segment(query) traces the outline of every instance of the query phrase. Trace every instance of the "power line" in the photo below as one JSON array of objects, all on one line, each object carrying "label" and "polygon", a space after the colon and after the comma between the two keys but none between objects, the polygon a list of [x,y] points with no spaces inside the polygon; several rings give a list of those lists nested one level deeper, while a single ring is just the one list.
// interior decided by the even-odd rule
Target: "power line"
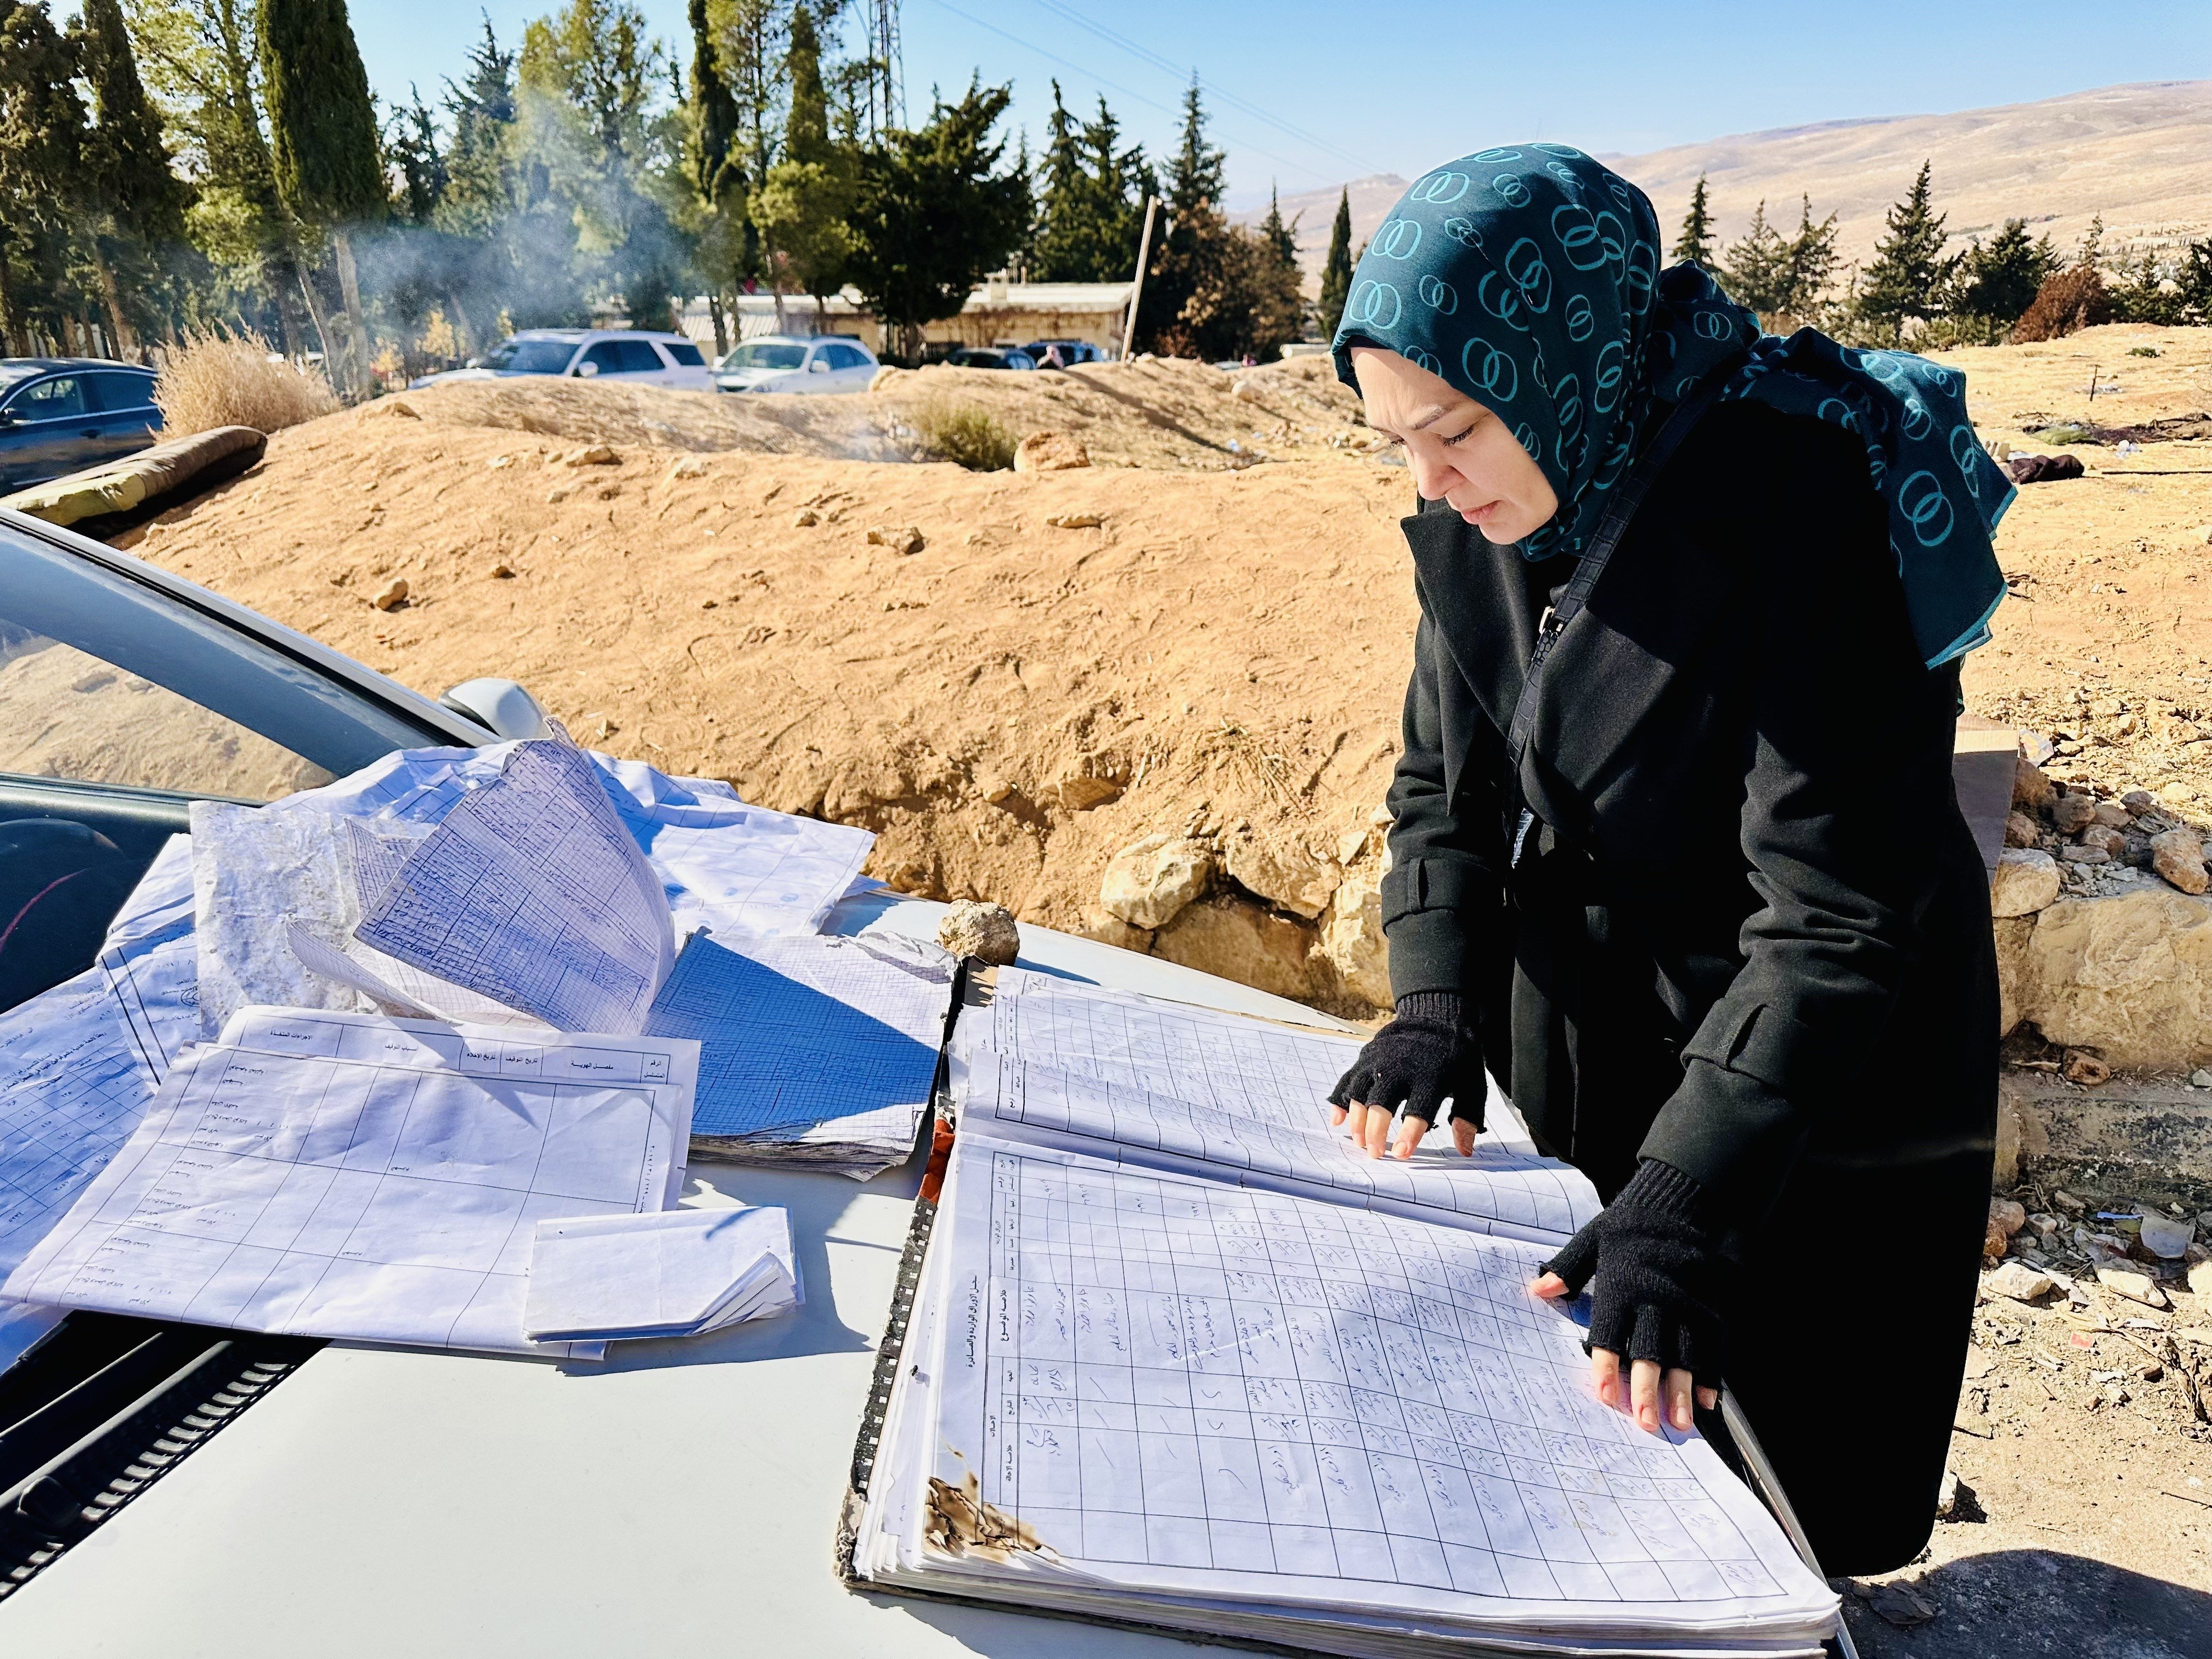
[{"label": "power line", "polygon": [[[1198,85],[1216,100],[1273,127],[1292,138],[1375,173],[1386,169],[1304,129],[1279,118],[1264,108],[1240,98],[1198,75],[1194,68],[1189,72]],[[1109,42],[1150,65],[1182,78],[1184,67],[1081,14],[1061,0],[1035,0],[1043,9]]]},{"label": "power line", "polygon": [[[1101,76],[1091,67],[1072,61],[972,15],[946,0],[933,0],[933,3],[972,24],[1126,97],[1174,118],[1181,118],[1183,112]],[[1309,162],[1302,161],[1247,142],[1245,147],[1286,166],[1307,173],[1316,172]]]}]

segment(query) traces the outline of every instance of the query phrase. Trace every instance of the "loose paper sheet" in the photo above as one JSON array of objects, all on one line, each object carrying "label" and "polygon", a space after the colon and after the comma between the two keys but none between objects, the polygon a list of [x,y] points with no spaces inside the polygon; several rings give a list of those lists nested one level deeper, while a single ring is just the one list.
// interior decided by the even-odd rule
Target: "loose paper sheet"
[{"label": "loose paper sheet", "polygon": [[674,956],[671,914],[659,883],[616,813],[587,757],[565,742],[545,740],[517,746],[495,783],[464,795],[403,866],[355,933],[361,941],[415,968],[486,996],[566,1031],[636,1032]]},{"label": "loose paper sheet", "polygon": [[796,1301],[798,1275],[787,1211],[774,1206],[681,1208],[646,1215],[542,1220],[536,1230],[524,1328],[534,1338],[605,1339],[685,1334],[721,1326]]},{"label": "loose paper sheet", "polygon": [[466,1348],[525,1350],[521,1317],[533,1224],[543,1218],[663,1209],[680,1184],[698,1051],[685,1041],[584,1036],[518,1039],[511,1033],[340,1012],[248,1008],[233,1018],[218,1045],[203,1045],[179,1059],[129,1143],[7,1281],[0,1294],[24,1300],[267,1331]]}]

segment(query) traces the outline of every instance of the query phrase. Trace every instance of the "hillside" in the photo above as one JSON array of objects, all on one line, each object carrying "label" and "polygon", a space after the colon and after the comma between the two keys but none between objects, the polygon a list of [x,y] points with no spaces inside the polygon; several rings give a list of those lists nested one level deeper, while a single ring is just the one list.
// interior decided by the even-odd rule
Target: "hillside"
[{"label": "hillside", "polygon": [[2033,102],[1954,113],[1835,123],[1738,136],[1607,161],[1650,194],[1671,238],[1699,173],[1706,175],[1718,227],[1724,237],[1741,234],[1762,197],[1778,215],[1809,193],[1816,215],[1838,214],[1840,249],[1847,260],[1866,257],[1880,236],[1884,210],[1905,191],[1923,158],[1933,161],[1936,200],[1959,243],[2017,216],[2065,248],[2076,244],[2094,214],[2104,215],[2108,247],[2172,244],[2212,230],[2212,81],[2133,84],[2106,88]]},{"label": "hillside", "polygon": [[[1933,161],[1936,199],[1958,246],[2017,216],[2065,248],[2075,246],[2094,214],[2103,213],[2110,249],[2172,245],[2212,231],[2212,80],[2120,85],[2027,103],[1957,112],[1841,121],[1733,136],[1636,155],[1607,155],[1603,159],[1650,194],[1671,244],[1698,176],[1706,175],[1718,231],[1724,239],[1741,234],[1762,198],[1777,217],[1793,216],[1800,193],[1809,194],[1817,215],[1837,212],[1844,259],[1863,259],[1876,244],[1886,209],[1906,190],[1923,159]],[[1300,215],[1297,241],[1310,289],[1316,284],[1340,187],[1334,185],[1282,198],[1284,217]],[[1407,181],[1383,173],[1349,184],[1355,248],[1384,220]],[[1231,217],[1256,223],[1265,205]]]}]

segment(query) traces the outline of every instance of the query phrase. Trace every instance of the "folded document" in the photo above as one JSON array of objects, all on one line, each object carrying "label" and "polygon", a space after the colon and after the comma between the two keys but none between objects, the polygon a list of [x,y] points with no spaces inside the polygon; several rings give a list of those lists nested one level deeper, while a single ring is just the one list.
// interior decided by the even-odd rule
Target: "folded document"
[{"label": "folded document", "polygon": [[547,1219],[538,1223],[523,1325],[532,1340],[591,1340],[691,1335],[781,1312],[801,1300],[787,1212],[775,1207],[684,1208],[651,1214]]}]

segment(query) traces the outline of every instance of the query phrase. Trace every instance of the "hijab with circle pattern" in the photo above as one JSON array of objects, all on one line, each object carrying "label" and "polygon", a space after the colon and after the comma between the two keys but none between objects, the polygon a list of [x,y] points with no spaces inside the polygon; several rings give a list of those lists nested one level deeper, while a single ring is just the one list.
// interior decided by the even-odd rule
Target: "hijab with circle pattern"
[{"label": "hijab with circle pattern", "polygon": [[1653,423],[1647,416],[1718,374],[1721,398],[1744,398],[1844,427],[1864,442],[1873,484],[1883,498],[1916,641],[1930,668],[1988,641],[1988,620],[2006,592],[1990,538],[2015,487],[1983,450],[1966,411],[1963,375],[1906,352],[1845,348],[1808,327],[1785,338],[1763,334],[1756,314],[1729,300],[1707,272],[1692,263],[1660,271],[1658,222],[1644,193],[1581,151],[1553,143],[1530,143],[1481,150],[1425,174],[1408,189],[1361,257],[1332,346],[1339,378],[1355,386],[1349,348],[1361,343],[1387,348],[1437,374],[1504,420],[1543,471],[1561,503],[1553,519],[1520,544],[1528,558],[1581,551]]}]

